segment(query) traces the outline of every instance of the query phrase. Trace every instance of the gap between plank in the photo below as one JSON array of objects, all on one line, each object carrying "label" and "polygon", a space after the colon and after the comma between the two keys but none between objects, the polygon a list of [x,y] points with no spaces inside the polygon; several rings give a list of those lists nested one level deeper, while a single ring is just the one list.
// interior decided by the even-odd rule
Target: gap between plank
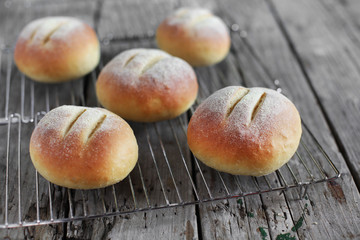
[{"label": "gap between plank", "polygon": [[[101,16],[102,16],[103,2],[102,0],[97,0],[96,2],[95,9],[93,15],[93,26],[96,33],[99,39],[98,31],[98,28]],[[82,91],[83,101],[83,105],[87,105],[88,97],[88,92],[89,88],[91,85],[92,77],[92,73],[91,72],[85,76],[84,77],[82,81],[83,81],[82,87],[83,87]],[[97,67],[92,71],[95,71],[96,72],[96,76],[98,76],[99,72],[97,71],[100,71],[99,66],[95,66]]]},{"label": "gap between plank", "polygon": [[100,20],[101,16],[102,18],[103,1],[101,0],[97,0],[96,3],[95,9],[93,17],[93,22],[95,31],[98,35],[98,28]]},{"label": "gap between plank", "polygon": [[[200,208],[199,204],[195,204],[195,211],[197,227],[198,236],[198,240],[202,240],[203,238],[202,233],[202,229],[200,213]],[[196,172],[195,159],[193,153],[192,155],[190,150],[189,148],[189,152],[191,163],[191,176],[194,183],[196,189],[198,189],[198,185],[196,176]],[[191,112],[191,110],[188,110],[186,116],[187,114],[187,122],[188,124],[190,120],[192,115]]]}]

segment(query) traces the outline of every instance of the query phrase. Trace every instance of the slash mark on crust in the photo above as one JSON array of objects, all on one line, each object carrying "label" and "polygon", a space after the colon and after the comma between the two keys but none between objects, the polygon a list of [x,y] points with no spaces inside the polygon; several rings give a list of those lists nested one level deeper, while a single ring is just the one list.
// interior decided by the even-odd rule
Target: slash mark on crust
[{"label": "slash mark on crust", "polygon": [[157,63],[164,58],[166,57],[164,56],[158,56],[156,57],[155,57],[148,62],[141,71],[140,75],[142,75],[151,68]]},{"label": "slash mark on crust", "polygon": [[263,93],[259,99],[253,110],[251,117],[251,122],[252,122],[258,112],[266,97],[266,93]]},{"label": "slash mark on crust", "polygon": [[123,67],[124,69],[136,56],[140,53],[136,53],[128,59],[125,63]]},{"label": "slash mark on crust", "polygon": [[105,120],[107,116],[108,115],[103,115],[96,124],[95,126],[87,138],[86,142],[88,142],[95,133],[101,126]]},{"label": "slash mark on crust", "polygon": [[29,41],[32,42],[39,28],[37,28],[31,33]]},{"label": "slash mark on crust", "polygon": [[75,123],[80,117],[80,116],[86,112],[86,109],[85,109],[79,113],[69,125],[66,130],[64,134],[64,136],[65,138],[67,134],[68,134]]},{"label": "slash mark on crust", "polygon": [[64,25],[67,23],[62,23],[60,24],[48,33],[45,37],[43,41],[44,46],[50,39],[53,34]]},{"label": "slash mark on crust", "polygon": [[230,106],[227,111],[226,116],[227,119],[231,114],[238,103],[248,94],[250,90],[248,89],[241,88],[235,92],[230,100]]}]

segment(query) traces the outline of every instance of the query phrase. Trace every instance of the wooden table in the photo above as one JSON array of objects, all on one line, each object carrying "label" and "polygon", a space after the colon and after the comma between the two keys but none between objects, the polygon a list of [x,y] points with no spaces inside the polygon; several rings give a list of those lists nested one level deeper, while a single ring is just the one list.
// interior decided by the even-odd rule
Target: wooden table
[{"label": "wooden table", "polygon": [[[0,44],[7,50],[14,46],[18,33],[27,22],[40,17],[52,15],[66,15],[79,17],[94,27],[103,43],[102,58],[103,65],[120,51],[135,47],[156,47],[153,38],[156,27],[167,14],[177,7],[197,5],[211,9],[241,34],[232,36],[232,49],[226,60],[217,66],[197,69],[202,92],[199,96],[200,101],[219,88],[233,84],[239,85],[271,87],[277,79],[283,91],[294,102],[310,129],[330,156],[342,174],[339,180],[309,186],[305,198],[297,199],[297,191],[274,192],[211,203],[131,214],[124,216],[41,226],[0,230],[0,237],[47,239],[59,239],[64,237],[74,239],[288,239],[360,239],[359,185],[360,181],[360,96],[360,0],[314,0],[292,1],[287,0],[165,1],[123,1],[107,0],[46,2],[41,0],[15,1],[0,1]],[[20,113],[21,102],[25,102],[24,115],[31,115],[28,109],[31,103],[20,99],[22,83],[25,91],[31,87],[30,80],[24,80],[9,59],[9,54],[1,58],[0,112]],[[89,75],[82,80],[59,87],[55,97],[62,103],[96,106],[92,85],[88,84],[94,76]],[[22,124],[21,151],[27,161],[21,162],[22,169],[32,169],[31,173],[25,170],[21,172],[23,181],[36,178],[29,159],[27,147],[33,124]],[[4,201],[4,177],[6,172],[7,140],[8,124],[2,124],[0,130],[1,205]],[[158,123],[158,130],[169,157],[178,150],[166,123]],[[35,112],[54,108],[53,101],[44,101],[55,96],[50,92],[35,92]],[[31,218],[36,216],[36,206],[27,204],[26,199],[35,199],[34,189],[22,189],[23,204],[22,215]],[[53,186],[54,194],[60,194],[53,204],[58,206],[57,216],[68,217],[66,191]],[[141,138],[138,142],[146,146],[146,125],[132,124]],[[155,169],[145,164],[141,168],[146,181],[152,181]],[[179,191],[193,197],[190,184],[179,185]],[[149,194],[150,200],[156,200],[161,187],[156,184]],[[40,198],[40,214],[47,214],[48,201]],[[184,153],[184,161],[193,169],[189,152],[181,147]],[[214,76],[216,71],[223,71],[226,82]],[[10,95],[6,96],[5,81],[11,82]],[[148,132],[150,140],[157,134],[152,127]],[[161,145],[153,149],[154,153],[162,155]],[[46,191],[47,184],[40,182],[40,191]],[[210,186],[217,190],[218,184],[214,178]],[[169,192],[169,198],[177,197],[172,188]],[[180,137],[180,144],[185,146],[186,138]],[[201,180],[199,174],[194,171],[195,180]],[[175,125],[175,132],[181,132],[180,125]],[[11,143],[16,144],[16,136],[11,136]],[[71,90],[75,98],[67,97]],[[145,154],[140,149],[140,156],[146,158]],[[36,84],[35,89],[45,89]],[[181,116],[182,121],[187,121],[186,116]],[[178,162],[171,166],[176,170]],[[15,151],[10,147],[10,156]],[[0,208],[3,215],[4,206]]]}]

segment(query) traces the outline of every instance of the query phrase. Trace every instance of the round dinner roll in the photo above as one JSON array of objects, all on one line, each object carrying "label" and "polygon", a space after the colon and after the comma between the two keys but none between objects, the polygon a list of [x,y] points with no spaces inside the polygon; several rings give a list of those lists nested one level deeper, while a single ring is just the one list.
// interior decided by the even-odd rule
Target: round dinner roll
[{"label": "round dinner roll", "polygon": [[273,90],[262,88],[245,88],[237,86],[230,86],[217,91],[209,97],[197,108],[190,121],[187,133],[188,143],[191,150],[196,157],[208,166],[218,170],[236,175],[263,176],[275,171],[289,161],[298,147],[302,132],[301,121],[298,111],[291,101],[281,94]]},{"label": "round dinner roll", "polygon": [[110,61],[103,69],[100,74],[96,83],[96,91],[99,102],[106,108],[126,119],[139,122],[151,122],[169,119],[176,117],[186,111],[193,103],[197,97],[198,87],[197,79],[194,71],[191,66],[181,59],[172,56],[160,50],[152,49],[131,49],[123,52]]},{"label": "round dinner roll", "polygon": [[156,33],[156,38],[159,48],[173,55],[183,59],[193,66],[205,66],[214,64],[219,62],[225,58],[229,51],[231,42],[228,29],[224,22],[219,17],[215,16],[207,9],[195,8],[180,8],[162,22],[159,26]]},{"label": "round dinner roll", "polygon": [[100,56],[100,47],[98,39],[94,30],[87,24],[75,18],[69,17],[45,17],[31,22],[23,29],[19,36],[15,47],[14,58],[16,64],[19,70],[32,79],[41,82],[51,83],[62,82],[74,79],[81,77],[90,72],[97,66]]},{"label": "round dinner roll", "polygon": [[104,109],[74,106],[62,106],[52,110],[43,117],[38,124],[32,134],[30,141],[30,155],[33,163],[38,172],[46,179],[51,182],[61,186],[76,189],[92,189],[105,187],[116,183],[124,179],[133,170],[138,158],[138,147],[136,139],[130,126],[120,117]]}]

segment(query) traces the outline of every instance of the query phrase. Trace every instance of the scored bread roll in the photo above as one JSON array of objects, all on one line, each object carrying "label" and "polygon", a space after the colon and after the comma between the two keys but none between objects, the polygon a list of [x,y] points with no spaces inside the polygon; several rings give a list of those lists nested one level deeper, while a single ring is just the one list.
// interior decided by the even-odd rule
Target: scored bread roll
[{"label": "scored bread roll", "polygon": [[98,39],[94,30],[88,25],[75,18],[69,17],[45,17],[31,22],[23,29],[19,36],[15,47],[14,58],[16,64],[20,71],[32,79],[41,82],[53,83],[66,81],[78,78],[90,72],[95,68],[99,61],[100,55],[100,47]]},{"label": "scored bread roll", "polygon": [[244,175],[259,176],[266,175],[276,170],[289,161],[298,147],[302,132],[301,121],[298,111],[291,101],[281,94],[273,90],[262,88],[245,88],[237,86],[230,86],[217,91],[208,98],[197,108],[190,121],[187,133],[188,143],[191,150],[195,156],[205,164],[220,171],[238,175]]},{"label": "scored bread roll", "polygon": [[156,38],[159,48],[175,56],[182,58],[193,66],[205,66],[217,63],[224,59],[228,53],[230,48],[230,38],[228,29],[224,22],[218,17],[214,15],[207,9],[195,8],[180,8],[162,22],[159,26],[156,33]]},{"label": "scored bread roll", "polygon": [[99,102],[106,108],[115,113],[128,120],[143,122],[151,122],[169,119],[173,118],[183,113],[192,105],[196,98],[198,89],[197,79],[194,71],[191,66],[181,59],[172,56],[160,50],[152,49],[131,49],[123,52],[110,61],[103,69],[100,74],[96,84],[96,91]]},{"label": "scored bread roll", "polygon": [[126,177],[133,170],[138,158],[138,147],[136,139],[130,126],[122,119],[118,116],[104,109],[73,106],[62,106],[52,110],[43,117],[33,131],[30,142],[30,155],[33,163],[38,172],[46,179],[51,182],[61,186],[76,189],[92,189],[105,187],[117,183]]}]

